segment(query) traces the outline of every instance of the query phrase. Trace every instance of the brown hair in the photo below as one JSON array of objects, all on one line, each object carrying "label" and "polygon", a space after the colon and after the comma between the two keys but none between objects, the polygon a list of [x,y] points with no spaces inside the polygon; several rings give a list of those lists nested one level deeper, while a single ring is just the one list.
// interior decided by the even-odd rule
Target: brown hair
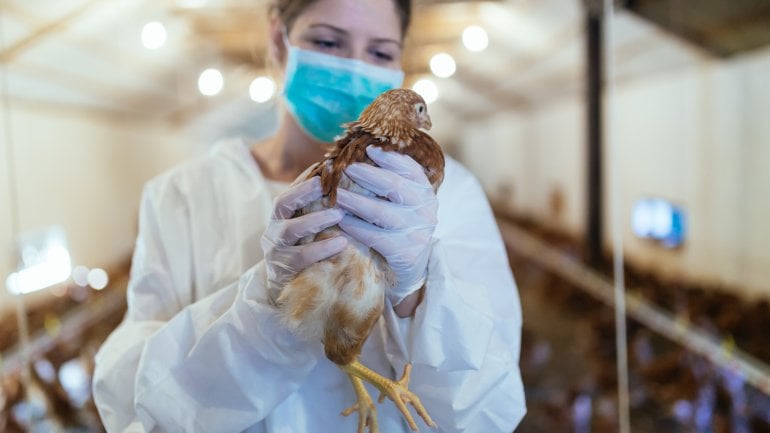
[{"label": "brown hair", "polygon": [[[317,0],[272,0],[270,4],[270,12],[276,14],[282,22],[286,25],[287,29],[291,29],[295,21],[300,14]],[[397,12],[401,23],[401,29],[402,37],[405,35],[411,19],[411,0],[393,0]]]}]

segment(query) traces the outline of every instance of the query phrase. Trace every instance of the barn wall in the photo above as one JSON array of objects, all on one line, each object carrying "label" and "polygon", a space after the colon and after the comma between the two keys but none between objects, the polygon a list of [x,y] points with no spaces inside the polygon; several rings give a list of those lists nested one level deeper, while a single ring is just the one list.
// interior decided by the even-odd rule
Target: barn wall
[{"label": "barn wall", "polygon": [[[654,270],[664,277],[684,277],[696,283],[723,284],[739,287],[746,295],[770,297],[770,157],[770,124],[766,121],[770,108],[770,88],[765,81],[770,74],[770,50],[766,49],[727,61],[703,59],[672,71],[656,73],[618,81],[613,104],[614,135],[618,148],[620,203],[627,259],[645,269]],[[479,177],[493,200],[517,215],[532,218],[546,226],[579,236],[583,233],[585,209],[585,137],[583,101],[581,95],[572,95],[538,105],[527,111],[503,112],[495,116],[467,122],[457,154]],[[663,197],[684,208],[688,216],[688,237],[683,247],[672,251],[634,237],[630,224],[632,206],[637,200],[647,196]],[[607,209],[604,246],[609,250],[612,240]],[[608,147],[605,153],[608,163],[611,157]],[[610,205],[608,189],[604,199]]]},{"label": "barn wall", "polygon": [[[187,157],[199,150],[168,127],[156,124],[89,113],[15,104],[11,110],[17,184],[10,186],[7,174],[7,143],[5,139],[0,140],[0,210],[0,275],[6,276],[15,269],[16,259],[12,229],[10,188],[15,187],[19,199],[18,210],[20,228],[23,232],[59,223],[65,229],[74,265],[110,267],[124,260],[132,250],[136,232],[137,212],[142,186],[145,181],[175,162]],[[4,288],[0,293],[0,312],[14,304]]]}]

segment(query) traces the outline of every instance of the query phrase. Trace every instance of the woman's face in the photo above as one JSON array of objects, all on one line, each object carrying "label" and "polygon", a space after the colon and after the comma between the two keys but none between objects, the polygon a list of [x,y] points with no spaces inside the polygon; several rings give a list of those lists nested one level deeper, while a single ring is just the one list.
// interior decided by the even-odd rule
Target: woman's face
[{"label": "woman's face", "polygon": [[316,51],[342,57],[361,60],[371,64],[393,69],[401,69],[402,38],[399,18],[394,0],[318,0],[298,16],[288,34],[290,44],[303,49]]}]

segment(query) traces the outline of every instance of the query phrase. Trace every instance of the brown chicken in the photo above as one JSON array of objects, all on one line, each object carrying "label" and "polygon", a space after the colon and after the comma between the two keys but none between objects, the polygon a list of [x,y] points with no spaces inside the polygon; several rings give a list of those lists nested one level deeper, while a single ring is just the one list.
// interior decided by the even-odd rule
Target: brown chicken
[{"label": "brown chicken", "polygon": [[[358,432],[362,433],[366,425],[371,433],[378,432],[375,406],[363,383],[367,381],[380,391],[379,403],[383,403],[385,396],[392,400],[414,431],[419,430],[406,405],[411,404],[429,427],[435,425],[418,398],[408,388],[411,365],[407,364],[401,379],[397,381],[386,378],[362,365],[358,359],[364,343],[374,325],[383,312],[385,291],[395,283],[395,277],[384,258],[375,251],[351,238],[347,248],[336,256],[312,265],[297,275],[283,290],[277,302],[286,326],[307,338],[319,339],[323,342],[326,356],[348,375],[357,396],[357,402],[341,413],[346,416],[358,410],[359,417]],[[384,93],[365,109],[358,120],[346,125],[347,130],[321,162],[316,165],[308,177],[320,176],[325,197],[297,212],[298,215],[334,206],[338,187],[369,196],[374,195],[353,182],[343,173],[346,167],[355,162],[374,164],[365,153],[366,146],[373,145],[408,155],[423,166],[426,175],[435,192],[443,180],[444,157],[440,147],[428,134],[420,130],[432,127],[425,102],[417,93],[406,89],[396,89]],[[338,225],[300,242],[324,239],[342,234]]]}]

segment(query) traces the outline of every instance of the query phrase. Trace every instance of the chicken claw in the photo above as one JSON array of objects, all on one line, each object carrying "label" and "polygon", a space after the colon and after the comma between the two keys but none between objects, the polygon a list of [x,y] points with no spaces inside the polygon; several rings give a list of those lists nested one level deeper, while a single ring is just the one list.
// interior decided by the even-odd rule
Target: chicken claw
[{"label": "chicken claw", "polygon": [[357,402],[351,406],[342,411],[342,416],[348,416],[357,410],[359,415],[358,428],[357,433],[364,433],[366,427],[369,427],[369,433],[379,433],[377,418],[377,410],[368,392],[365,388],[361,379],[351,374],[347,374],[352,383],[357,397]]},{"label": "chicken claw", "polygon": [[383,403],[386,396],[393,402],[404,417],[413,431],[419,431],[417,426],[406,405],[407,403],[412,405],[420,416],[429,427],[435,428],[436,426],[422,404],[418,396],[411,392],[408,387],[412,365],[406,363],[402,377],[397,381],[388,381],[383,384],[373,384],[381,391],[378,399],[378,403]]},{"label": "chicken claw", "polygon": [[414,407],[418,414],[425,422],[429,427],[437,427],[423,406],[418,396],[413,393],[408,389],[408,385],[412,366],[408,363],[404,368],[404,372],[402,376],[397,382],[386,378],[369,369],[357,361],[355,361],[347,365],[339,367],[351,376],[354,376],[370,383],[380,391],[380,395],[378,400],[381,404],[387,396],[391,400],[392,400],[413,431],[419,431],[418,427],[406,405],[410,404]]}]

